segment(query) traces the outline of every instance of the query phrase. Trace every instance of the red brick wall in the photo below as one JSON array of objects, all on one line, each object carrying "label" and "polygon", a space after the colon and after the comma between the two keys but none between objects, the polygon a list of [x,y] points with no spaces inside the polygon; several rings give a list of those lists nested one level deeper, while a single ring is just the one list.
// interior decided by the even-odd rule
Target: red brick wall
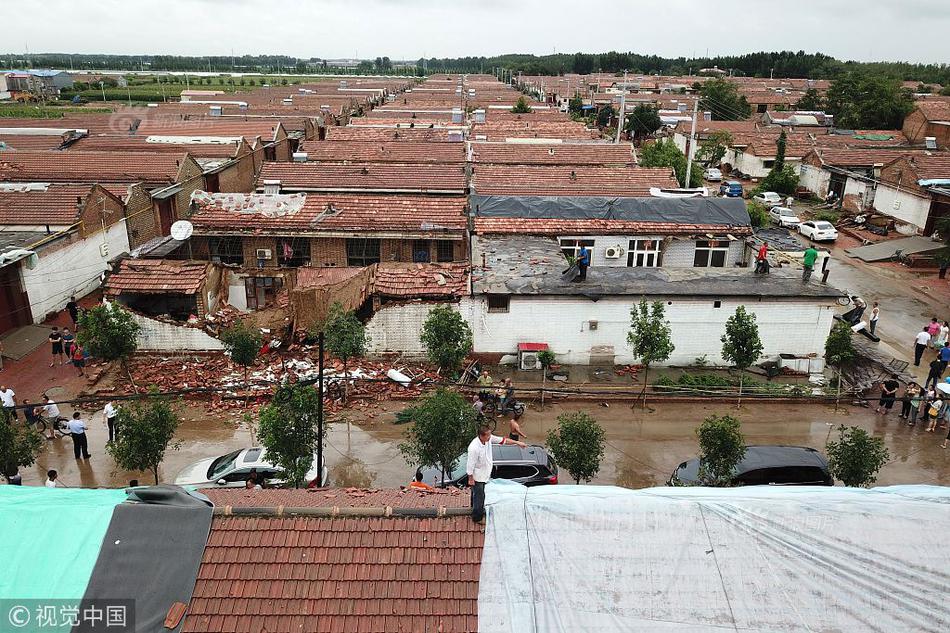
[{"label": "red brick wall", "polygon": [[313,238],[311,241],[311,259],[312,265],[316,267],[335,266],[347,266],[346,245],[344,238]]}]

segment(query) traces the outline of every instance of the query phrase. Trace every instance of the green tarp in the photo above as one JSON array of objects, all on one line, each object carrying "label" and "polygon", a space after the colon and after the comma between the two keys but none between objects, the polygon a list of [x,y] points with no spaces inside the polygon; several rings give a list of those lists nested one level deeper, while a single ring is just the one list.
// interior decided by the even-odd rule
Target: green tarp
[{"label": "green tarp", "polygon": [[78,600],[82,598],[99,555],[103,538],[110,524],[115,506],[127,500],[125,490],[70,489],[18,486],[0,486],[0,556],[3,572],[0,576],[0,598]]}]

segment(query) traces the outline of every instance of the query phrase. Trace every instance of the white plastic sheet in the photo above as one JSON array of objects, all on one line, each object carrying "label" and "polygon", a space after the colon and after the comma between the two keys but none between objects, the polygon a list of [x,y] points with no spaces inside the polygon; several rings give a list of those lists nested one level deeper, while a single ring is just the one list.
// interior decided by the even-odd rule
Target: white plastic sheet
[{"label": "white plastic sheet", "polygon": [[494,481],[487,488],[488,519],[479,586],[479,632],[486,633],[643,631],[894,632],[950,631],[950,487],[910,486],[870,489],[802,487],[692,488],[656,488],[637,490],[595,486],[550,486],[530,488]]}]

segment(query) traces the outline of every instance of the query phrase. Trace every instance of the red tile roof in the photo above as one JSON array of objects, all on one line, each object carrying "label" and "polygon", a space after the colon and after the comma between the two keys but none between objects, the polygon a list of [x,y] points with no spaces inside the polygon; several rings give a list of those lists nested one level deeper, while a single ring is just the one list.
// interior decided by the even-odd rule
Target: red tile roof
[{"label": "red tile roof", "polygon": [[583,123],[570,121],[536,121],[532,120],[518,121],[503,120],[497,121],[491,121],[486,118],[486,123],[472,125],[470,136],[471,140],[479,140],[478,136],[485,136],[485,140],[502,142],[509,138],[583,139],[588,140],[595,139],[600,135],[596,130],[588,129]]},{"label": "red tile roof", "polygon": [[541,165],[570,165],[629,166],[634,164],[631,144],[588,143],[584,144],[572,143],[535,144],[472,142],[471,147],[473,163],[480,164]]},{"label": "red tile roof", "polygon": [[305,202],[299,211],[282,213],[262,213],[247,209],[245,194],[215,194],[213,203],[196,203],[196,210],[190,219],[197,229],[218,233],[281,231],[308,232],[336,231],[411,232],[435,234],[441,233],[443,228],[455,231],[465,230],[466,222],[463,212],[466,202],[465,196],[391,195],[363,193],[311,193],[305,194]]},{"label": "red tile roof", "polygon": [[[66,135],[41,135],[7,134],[0,134],[0,143],[4,143],[3,151],[18,150],[32,150],[36,151],[55,150],[59,149],[63,144]],[[0,118],[0,127],[3,127],[3,120]]]},{"label": "red tile roof", "polygon": [[916,154],[906,157],[906,159],[914,169],[917,175],[918,179],[945,179],[950,178],[950,153],[946,152],[942,152],[938,154],[929,155],[923,154]]},{"label": "red tile roof", "polygon": [[464,193],[466,189],[465,169],[461,164],[451,165],[433,165],[382,163],[369,163],[354,165],[319,163],[266,162],[258,179],[258,186],[263,186],[264,180],[280,180],[282,191],[319,190],[339,191],[344,190],[364,190],[418,192],[443,192]]},{"label": "red tile roof", "polygon": [[711,233],[720,234],[725,230],[734,235],[742,235],[751,234],[751,228],[709,224],[689,224],[590,219],[554,219],[546,218],[532,219],[520,218],[476,217],[474,222],[475,232],[479,234],[521,234],[544,235],[603,235],[618,234],[663,235],[689,235]]},{"label": "red tile roof", "polygon": [[309,162],[392,163],[415,164],[423,163],[442,164],[462,163],[466,161],[465,143],[410,142],[342,141],[308,141],[303,143],[300,150],[307,153]]},{"label": "red tile roof", "polygon": [[445,128],[404,128],[351,126],[344,127],[328,127],[326,139],[330,141],[353,141],[376,142],[386,141],[439,142],[449,142],[449,130]]},{"label": "red tile roof", "polygon": [[106,280],[105,291],[107,295],[118,295],[124,293],[153,294],[173,293],[180,294],[194,294],[198,292],[207,275],[210,264],[207,262],[151,259],[124,259],[120,264],[118,270],[110,274]]},{"label": "red tile roof", "polygon": [[148,136],[152,135],[165,136],[169,135],[206,136],[243,136],[249,138],[260,136],[267,142],[273,139],[280,122],[274,119],[242,118],[230,118],[212,117],[183,120],[177,117],[165,117],[157,116],[142,121],[135,132],[135,136]]},{"label": "red tile roof", "polygon": [[68,147],[68,151],[74,152],[79,151],[83,152],[92,151],[125,152],[173,153],[180,155],[186,152],[197,158],[225,158],[234,157],[237,150],[238,142],[228,143],[165,143],[147,142],[147,137],[137,136],[90,136],[79,140]]},{"label": "red tile roof", "polygon": [[[0,224],[13,225],[70,225],[78,221],[80,209],[79,199],[86,199],[93,187],[89,184],[58,184],[54,183],[42,190],[29,190],[25,188],[17,190],[10,190],[6,187],[0,188]],[[104,188],[121,200],[126,189],[121,186],[108,186]]]},{"label": "red tile roof", "polygon": [[0,153],[0,181],[29,182],[100,182],[127,183],[144,182],[156,185],[175,183],[181,162],[185,158],[184,154],[132,152],[105,152],[20,151]]},{"label": "red tile roof", "polygon": [[479,571],[484,540],[483,531],[467,517],[438,518],[314,518],[214,517],[192,598],[182,629],[183,633],[226,632],[303,631],[321,633],[377,633],[439,631],[458,633],[477,631]]},{"label": "red tile roof", "polygon": [[895,149],[826,149],[822,148],[814,150],[825,165],[844,167],[857,167],[882,165],[902,156],[912,155],[919,152],[908,148],[903,150]]},{"label": "red tile roof", "polygon": [[359,274],[365,268],[360,266],[350,267],[316,267],[306,266],[297,269],[297,277],[295,285],[296,289],[308,288],[336,284],[351,278]]},{"label": "red tile roof", "polygon": [[375,273],[373,287],[375,293],[391,297],[404,298],[435,296],[461,296],[468,292],[468,265],[463,263],[400,263],[386,262],[378,265]]},{"label": "red tile roof", "polygon": [[478,165],[473,170],[473,190],[480,195],[516,195],[577,196],[583,195],[639,197],[648,196],[650,187],[673,188],[678,187],[671,168],[638,168],[525,166],[514,168],[510,166]]}]

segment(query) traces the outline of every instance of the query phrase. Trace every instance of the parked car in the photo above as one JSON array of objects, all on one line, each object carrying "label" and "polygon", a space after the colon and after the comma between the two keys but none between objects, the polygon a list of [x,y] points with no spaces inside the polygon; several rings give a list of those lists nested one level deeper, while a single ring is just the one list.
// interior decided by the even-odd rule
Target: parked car
[{"label": "parked car", "polygon": [[[558,471],[554,458],[541,446],[530,445],[523,449],[513,445],[493,445],[493,469],[491,477],[498,479],[508,479],[529,486],[558,484]],[[443,485],[441,470],[437,467],[429,467],[417,469],[415,478],[433,487],[447,487],[452,486],[463,488],[467,486],[467,452],[459,457],[456,467],[451,472],[446,474],[446,480]]]},{"label": "parked car", "polygon": [[742,197],[744,192],[741,183],[737,181],[727,181],[720,184],[720,194],[727,197]]},{"label": "parked car", "polygon": [[838,233],[834,225],[826,221],[807,221],[801,223],[798,228],[799,233],[805,237],[815,241],[834,241],[838,238]]},{"label": "parked car", "polygon": [[721,171],[717,168],[707,168],[704,172],[703,176],[705,180],[709,181],[713,181],[717,182],[722,180],[723,176]]},{"label": "parked car", "polygon": [[782,196],[775,192],[763,192],[753,196],[753,201],[757,202],[766,206],[773,206],[780,205],[784,200]]},{"label": "parked car", "polygon": [[794,211],[786,207],[781,207],[777,206],[771,208],[768,213],[769,217],[778,224],[783,227],[796,228],[801,222]]},{"label": "parked car", "polygon": [[[284,474],[279,468],[268,462],[263,448],[253,447],[237,450],[220,456],[203,459],[186,467],[179,472],[175,480],[176,485],[198,488],[244,488],[253,468],[268,487],[281,487],[285,485]],[[328,469],[324,464],[321,482],[317,482],[316,455],[313,463],[305,478],[310,488],[326,485],[328,478]]]},{"label": "parked car", "polygon": [[[815,449],[807,447],[766,445],[747,446],[746,454],[734,471],[733,485],[740,486],[763,485],[809,485],[834,486],[834,480],[830,472],[826,458]],[[694,458],[680,464],[672,474],[668,482],[669,486],[683,486],[700,485],[699,471],[700,459]]]}]

